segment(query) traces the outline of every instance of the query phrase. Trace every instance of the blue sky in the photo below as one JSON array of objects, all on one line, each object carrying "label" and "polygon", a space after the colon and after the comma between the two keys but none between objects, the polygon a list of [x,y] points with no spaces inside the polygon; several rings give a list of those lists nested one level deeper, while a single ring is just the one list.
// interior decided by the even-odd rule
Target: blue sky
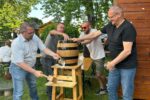
[{"label": "blue sky", "polygon": [[42,5],[41,4],[37,4],[35,7],[38,9],[34,9],[33,6],[30,13],[29,13],[28,17],[35,17],[42,20],[44,24],[45,23],[50,21],[54,18],[51,16],[50,16],[46,18],[44,18],[44,14],[43,10],[40,9]]}]

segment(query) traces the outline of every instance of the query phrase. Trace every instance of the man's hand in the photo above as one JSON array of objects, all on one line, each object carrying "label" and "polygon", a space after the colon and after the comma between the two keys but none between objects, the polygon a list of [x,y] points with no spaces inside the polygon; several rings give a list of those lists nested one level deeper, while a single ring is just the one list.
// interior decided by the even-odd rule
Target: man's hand
[{"label": "man's hand", "polygon": [[57,60],[58,59],[61,57],[56,53],[55,52],[52,56],[53,58]]},{"label": "man's hand", "polygon": [[110,71],[114,70],[115,66],[116,65],[112,62],[107,62],[106,67],[106,69]]},{"label": "man's hand", "polygon": [[53,57],[55,59],[59,59],[60,57],[60,56],[51,50],[47,48],[45,48],[44,51],[44,53],[48,55]]},{"label": "man's hand", "polygon": [[41,71],[35,70],[33,74],[37,77],[43,77],[43,72]]},{"label": "man's hand", "polygon": [[62,35],[64,38],[64,40],[68,40],[69,38],[69,36],[67,34],[63,33]]},{"label": "man's hand", "polygon": [[79,39],[77,38],[72,38],[71,40],[75,42],[79,42]]},{"label": "man's hand", "polygon": [[103,40],[104,44],[108,44],[108,38],[104,38]]}]

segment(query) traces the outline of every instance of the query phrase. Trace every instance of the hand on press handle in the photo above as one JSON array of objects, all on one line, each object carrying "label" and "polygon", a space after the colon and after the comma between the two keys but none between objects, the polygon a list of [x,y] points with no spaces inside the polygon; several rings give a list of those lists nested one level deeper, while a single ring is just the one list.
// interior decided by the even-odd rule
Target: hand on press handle
[{"label": "hand on press handle", "polygon": [[37,77],[43,77],[43,72],[41,71],[35,70],[33,74]]},{"label": "hand on press handle", "polygon": [[43,77],[44,77],[48,80],[55,83],[57,82],[57,78],[55,78],[55,77],[50,75],[48,76],[44,74],[43,73]]}]

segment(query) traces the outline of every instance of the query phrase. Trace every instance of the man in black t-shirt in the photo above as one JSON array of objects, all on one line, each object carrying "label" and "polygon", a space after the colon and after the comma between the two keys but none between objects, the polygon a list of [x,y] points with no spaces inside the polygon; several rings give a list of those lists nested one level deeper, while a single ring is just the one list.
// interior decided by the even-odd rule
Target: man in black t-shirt
[{"label": "man in black t-shirt", "polygon": [[103,33],[107,33],[108,35],[108,42],[110,54],[112,59],[111,61],[107,63],[106,68],[107,69],[109,70],[108,82],[108,86],[109,100],[118,100],[118,96],[117,91],[120,84],[121,82],[123,95],[123,100],[132,100],[133,96],[134,88],[134,80],[136,71],[137,63],[136,43],[136,31],[134,27],[130,22],[125,19],[123,15],[123,11],[121,7],[117,6],[113,6],[109,9],[108,14],[108,16],[110,21],[101,31],[93,32],[83,37],[76,39],[76,41],[91,39],[91,40],[99,36]]}]

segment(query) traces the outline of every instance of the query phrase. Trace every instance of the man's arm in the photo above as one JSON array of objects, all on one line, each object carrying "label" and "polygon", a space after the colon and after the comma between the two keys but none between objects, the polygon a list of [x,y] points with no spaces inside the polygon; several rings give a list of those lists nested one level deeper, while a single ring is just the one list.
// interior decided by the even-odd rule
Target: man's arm
[{"label": "man's arm", "polygon": [[24,70],[35,75],[37,77],[42,77],[43,75],[42,71],[39,71],[34,69],[30,66],[23,62],[19,62],[21,63],[17,63],[18,66]]},{"label": "man's arm", "polygon": [[53,30],[49,32],[49,34],[54,35],[60,35],[65,34],[65,33],[57,31],[58,30]]},{"label": "man's arm", "polygon": [[69,37],[66,33],[60,32],[56,30],[53,30],[49,32],[49,34],[54,35],[60,35],[64,37],[64,40],[68,40],[69,38]]},{"label": "man's arm", "polygon": [[40,50],[41,51],[42,51],[46,54],[53,57],[55,59],[59,59],[60,58],[59,55],[50,50],[51,49],[46,48],[41,39],[35,35],[35,39],[36,39],[38,43],[38,47]]},{"label": "man's arm", "polygon": [[97,32],[92,32],[79,38],[76,38],[72,40],[75,41],[79,41],[88,40],[92,40],[97,37],[101,35],[102,34],[101,31],[95,31]]},{"label": "man's arm", "polygon": [[80,43],[82,44],[87,44],[91,43],[92,40],[85,40]]},{"label": "man's arm", "polygon": [[129,56],[131,53],[133,42],[123,42],[123,51],[114,59],[110,62],[108,62],[107,67],[108,70],[112,70],[115,66],[115,65],[119,63]]},{"label": "man's arm", "polygon": [[55,59],[59,59],[60,57],[60,56],[49,49],[47,48],[46,47],[43,51],[44,53],[48,55],[53,57]]}]

